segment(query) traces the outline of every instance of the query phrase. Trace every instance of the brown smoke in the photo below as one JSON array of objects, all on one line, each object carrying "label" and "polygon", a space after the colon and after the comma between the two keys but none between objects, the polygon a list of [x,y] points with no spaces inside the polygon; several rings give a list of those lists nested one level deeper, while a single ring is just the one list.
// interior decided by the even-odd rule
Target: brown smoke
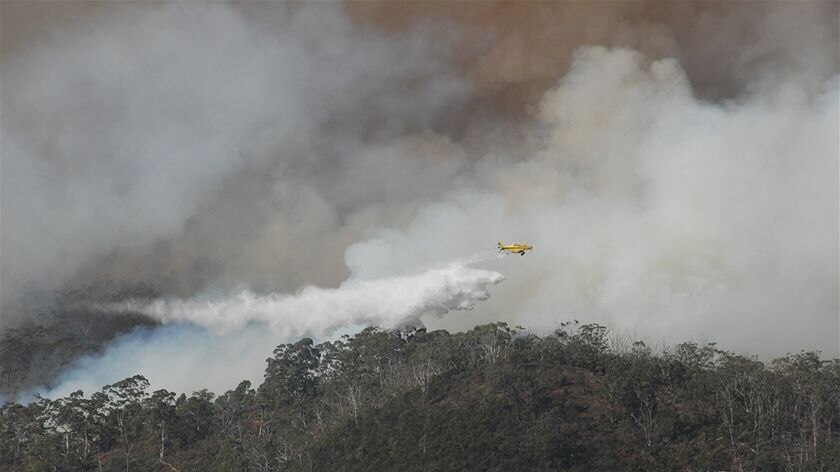
[{"label": "brown smoke", "polygon": [[[765,1],[725,2],[601,1],[597,2],[521,1],[442,2],[434,1],[347,2],[347,10],[353,18],[396,35],[415,23],[448,21],[458,25],[463,35],[458,56],[458,65],[476,86],[476,109],[490,108],[501,113],[523,115],[567,71],[576,48],[582,45],[622,46],[637,49],[653,60],[665,57],[675,57],[687,72],[695,93],[704,98],[718,100],[736,97],[770,67],[784,64],[791,70],[814,72],[817,77],[811,85],[817,87],[838,71],[837,2],[775,2]],[[825,46],[834,44],[833,50],[826,51]]]}]

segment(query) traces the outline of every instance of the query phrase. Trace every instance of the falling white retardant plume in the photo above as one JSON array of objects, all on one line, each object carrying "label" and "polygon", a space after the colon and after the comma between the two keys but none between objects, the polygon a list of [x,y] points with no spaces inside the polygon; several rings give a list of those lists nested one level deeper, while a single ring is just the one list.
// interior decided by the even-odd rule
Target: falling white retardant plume
[{"label": "falling white retardant plume", "polygon": [[348,325],[369,325],[391,328],[418,323],[421,316],[429,314],[441,316],[453,310],[471,310],[477,302],[489,298],[487,287],[505,280],[501,273],[470,267],[467,262],[477,261],[485,257],[473,257],[464,262],[455,262],[414,275],[389,277],[371,280],[348,279],[335,290],[309,286],[294,295],[273,293],[261,295],[247,290],[233,296],[217,300],[195,299],[179,300],[130,301],[102,307],[110,311],[140,312],[164,323],[188,323],[203,326],[222,332],[240,329],[253,322],[265,322],[280,336],[323,336]]},{"label": "falling white retardant plume", "polygon": [[497,272],[475,268],[470,265],[500,257],[494,253],[484,253],[429,269],[418,274],[365,280],[356,278],[349,279],[334,290],[308,286],[296,294],[275,294],[259,295],[247,290],[234,296],[213,300],[206,299],[135,301],[97,307],[104,310],[142,312],[170,326],[153,330],[141,328],[111,344],[102,355],[84,357],[65,373],[58,386],[45,393],[50,397],[62,396],[79,389],[89,393],[134,373],[143,373],[152,384],[174,391],[188,392],[202,387],[222,392],[244,378],[256,383],[262,375],[265,358],[277,344],[293,341],[303,336],[322,338],[370,325],[388,328],[421,325],[420,317],[424,315],[441,316],[452,310],[471,310],[476,303],[489,298],[488,287],[503,282],[504,276]]}]

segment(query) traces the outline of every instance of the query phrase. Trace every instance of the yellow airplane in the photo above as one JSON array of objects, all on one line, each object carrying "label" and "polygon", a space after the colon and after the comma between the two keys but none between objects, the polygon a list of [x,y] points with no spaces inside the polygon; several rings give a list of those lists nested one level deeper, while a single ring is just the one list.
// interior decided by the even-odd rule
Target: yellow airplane
[{"label": "yellow airplane", "polygon": [[529,245],[520,243],[516,243],[509,245],[505,245],[501,242],[498,242],[499,251],[513,253],[517,253],[521,255],[524,255],[526,251],[529,251],[533,249],[533,247]]}]

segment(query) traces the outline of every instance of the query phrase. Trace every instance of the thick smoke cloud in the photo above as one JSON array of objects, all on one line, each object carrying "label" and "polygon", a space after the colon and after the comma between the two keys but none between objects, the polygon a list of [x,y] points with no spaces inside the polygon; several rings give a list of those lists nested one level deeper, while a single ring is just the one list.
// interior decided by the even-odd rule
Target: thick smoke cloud
[{"label": "thick smoke cloud", "polygon": [[[432,32],[444,40],[441,44],[418,40],[412,32],[392,41],[352,26],[333,5],[273,9],[258,22],[223,4],[110,9],[41,47],[3,59],[3,295],[8,298],[31,286],[52,288],[104,279],[155,283],[161,291],[189,295],[215,282],[227,288],[239,283],[262,289],[294,289],[306,283],[336,284],[346,277],[340,261],[344,246],[359,236],[359,231],[413,200],[420,189],[402,191],[386,177],[411,169],[392,163],[413,144],[390,139],[379,149],[365,144],[365,133],[375,132],[387,137],[427,125],[469,88],[444,68],[446,30]],[[421,182],[445,181],[453,165],[415,166]],[[329,194],[339,181],[353,187],[339,195]],[[345,183],[356,176],[367,181]]]},{"label": "thick smoke cloud", "polygon": [[[482,261],[478,274],[505,274],[506,282],[492,288],[491,299],[458,316],[422,319],[429,327],[465,328],[480,322],[503,320],[549,330],[559,320],[578,319],[638,333],[656,342],[717,340],[724,347],[770,356],[804,348],[838,356],[838,40],[835,3],[545,3],[533,7],[493,3],[315,5],[134,5],[105,8],[56,37],[2,57],[3,305],[31,286],[50,289],[109,281],[152,284],[163,297],[141,309],[161,320],[228,328],[227,334],[179,324],[122,340],[68,375],[66,384],[91,384],[116,373],[121,358],[165,386],[209,357],[200,344],[240,353],[249,341],[267,347],[275,342],[250,322],[275,324],[278,333],[320,332],[355,323],[392,323],[421,315],[438,305],[378,305],[376,298],[355,297],[367,304],[364,316],[341,294],[385,281],[409,281],[399,287],[408,301],[430,266],[444,267],[497,241],[528,241],[536,247],[528,256]],[[308,304],[300,320],[338,316],[319,331],[289,322],[297,312],[289,302],[335,303],[335,309],[322,312]],[[197,355],[184,357],[183,370],[157,361],[177,345]],[[216,373],[232,386],[251,355]],[[199,388],[204,378],[179,382],[180,389]],[[31,314],[4,309],[4,322]]]},{"label": "thick smoke cloud", "polygon": [[[675,60],[648,61],[636,51],[595,47],[579,49],[570,72],[542,100],[539,116],[543,147],[523,162],[501,166],[494,155],[478,160],[475,174],[481,193],[460,191],[427,208],[408,228],[353,245],[347,252],[348,267],[372,277],[393,273],[436,257],[423,241],[442,237],[452,248],[465,248],[489,234],[514,234],[535,244],[534,257],[496,268],[510,278],[486,308],[528,326],[549,327],[566,318],[605,322],[614,328],[643,333],[655,340],[713,338],[728,347],[769,355],[806,348],[823,349],[828,355],[837,355],[838,319],[837,217],[838,95],[836,78],[826,82],[824,92],[812,98],[786,82],[770,93],[719,106],[694,99],[684,73]],[[761,325],[762,338],[747,335]],[[390,255],[372,264],[378,252]]]}]

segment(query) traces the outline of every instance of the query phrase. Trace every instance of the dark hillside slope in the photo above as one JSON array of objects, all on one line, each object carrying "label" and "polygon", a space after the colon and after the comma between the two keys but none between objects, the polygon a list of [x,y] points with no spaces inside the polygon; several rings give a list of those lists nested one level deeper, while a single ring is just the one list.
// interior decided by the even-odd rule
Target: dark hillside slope
[{"label": "dark hillside slope", "polygon": [[399,333],[368,329],[335,342],[315,345],[310,339],[279,346],[268,360],[264,382],[254,390],[247,381],[217,398],[205,390],[188,397],[161,390],[149,394],[147,381],[140,375],[107,387],[87,399],[80,395],[22,405],[5,404],[0,417],[0,470],[257,471],[451,471],[455,470],[652,471],[840,471],[840,360],[822,361],[816,353],[802,352],[768,364],[715,349],[714,345],[681,344],[663,353],[654,353],[643,344],[611,345],[603,326],[566,323],[551,336],[538,337],[500,323],[453,335],[443,331]]},{"label": "dark hillside slope", "polygon": [[390,401],[383,407],[322,437],[313,448],[316,470],[387,470],[391,469],[439,471],[462,470],[574,470],[582,466],[591,467],[599,446],[618,446],[601,414],[592,408],[597,402],[585,397],[596,388],[583,372],[529,369],[516,378],[508,376],[498,378],[489,385],[483,375],[451,375],[436,379],[425,395],[415,390]]}]

